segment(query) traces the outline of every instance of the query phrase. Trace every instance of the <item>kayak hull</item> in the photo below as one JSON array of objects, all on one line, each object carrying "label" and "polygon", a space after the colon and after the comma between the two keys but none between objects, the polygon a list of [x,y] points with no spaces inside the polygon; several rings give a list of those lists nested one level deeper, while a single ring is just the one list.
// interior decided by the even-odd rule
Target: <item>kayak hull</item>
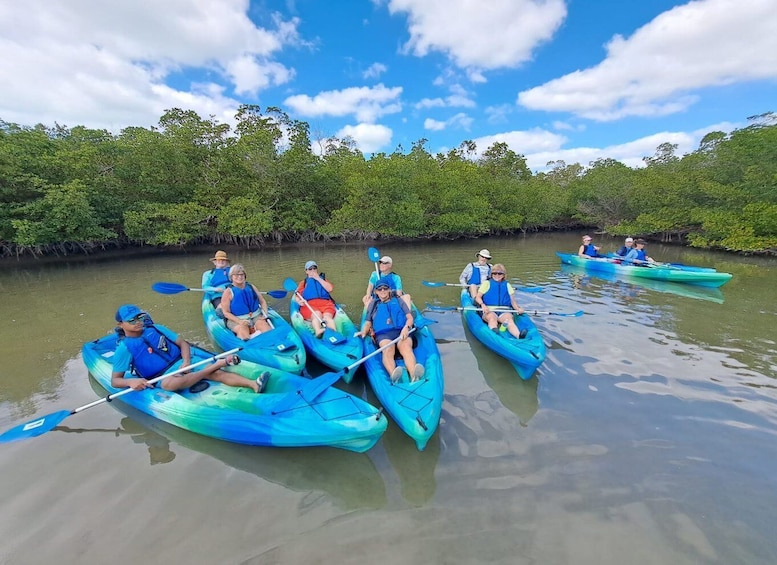
[{"label": "kayak hull", "polygon": [[291,326],[282,316],[272,309],[269,310],[269,319],[275,329],[245,341],[241,340],[227,327],[224,319],[218,315],[212,300],[220,295],[210,293],[206,293],[202,301],[202,313],[207,333],[214,344],[225,351],[238,347],[243,348],[240,354],[241,358],[256,363],[279,369],[286,372],[299,374],[303,372],[306,364],[306,353],[302,341]]},{"label": "kayak hull", "polygon": [[[328,331],[322,338],[317,338],[311,323],[304,320],[298,303],[292,298],[290,302],[290,318],[292,327],[300,338],[307,352],[314,357],[324,365],[338,371],[352,364],[363,356],[363,343],[361,338],[353,336],[358,331],[353,322],[344,310],[338,307],[334,317],[335,327],[330,329],[335,331],[330,335]],[[343,380],[348,383],[353,379],[353,373],[349,371],[344,375]]]},{"label": "kayak hull", "polygon": [[[414,350],[417,362],[423,364],[425,371],[424,377],[413,383],[409,382],[406,370],[400,382],[392,383],[388,372],[382,364],[382,352],[365,360],[364,365],[370,385],[381,404],[401,429],[414,440],[419,451],[423,451],[439,424],[441,414],[444,391],[444,383],[442,363],[437,345],[429,327],[425,326],[415,330],[417,345]],[[379,349],[373,339],[368,336],[363,339],[365,356]],[[398,355],[397,366],[404,366],[404,361]],[[361,321],[363,326],[366,315],[365,308]],[[418,310],[414,308],[416,319],[420,316]]]},{"label": "kayak hull", "polygon": [[520,330],[527,330],[527,336],[522,339],[517,339],[506,331],[493,332],[483,320],[467,289],[463,289],[461,295],[462,312],[467,326],[474,336],[486,347],[509,361],[514,367],[521,379],[526,380],[531,379],[538,367],[544,362],[547,353],[545,344],[540,333],[529,315],[522,315],[514,314],[514,321]]},{"label": "kayak hull", "polygon": [[562,263],[585,268],[587,272],[613,274],[625,277],[656,280],[696,285],[711,288],[717,288],[728,282],[733,276],[732,274],[705,270],[689,270],[668,266],[638,266],[619,264],[616,260],[605,258],[597,258],[585,259],[576,255],[557,252],[557,256],[561,259]]},{"label": "kayak hull", "polygon": [[[297,389],[310,381],[300,376],[243,360],[239,365],[226,367],[225,370],[253,379],[266,372],[270,373],[264,393],[258,394],[247,388],[232,387],[213,381],[206,381],[209,386],[201,392],[193,392],[189,389],[173,392],[157,387],[122,395],[121,402],[162,421],[198,434],[239,444],[285,447],[331,446],[358,452],[367,451],[377,442],[387,427],[386,420],[375,407],[362,400],[336,388],[329,388],[309,404],[302,400],[280,413],[273,413],[273,407],[291,395],[297,396]],[[84,364],[97,382],[111,394],[119,390],[111,386],[112,358],[117,342],[117,335],[111,334],[97,340],[84,344],[82,351]],[[211,352],[192,345],[192,363],[214,356]]]}]

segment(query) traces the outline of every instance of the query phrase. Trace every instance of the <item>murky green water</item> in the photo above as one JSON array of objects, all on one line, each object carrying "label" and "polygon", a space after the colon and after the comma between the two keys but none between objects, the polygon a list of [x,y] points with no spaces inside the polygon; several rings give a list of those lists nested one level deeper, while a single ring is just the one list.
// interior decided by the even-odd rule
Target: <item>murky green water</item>
[{"label": "murky green water", "polygon": [[[533,380],[521,382],[510,365],[474,341],[457,313],[428,312],[445,366],[446,396],[439,430],[423,454],[393,424],[377,446],[364,455],[329,449],[286,450],[238,446],[204,438],[155,421],[117,403],[99,406],[66,419],[59,428],[35,439],[0,446],[0,563],[368,563],[542,563],[546,564],[701,563],[775,563],[777,556],[773,519],[777,498],[777,344],[777,262],[651,245],[650,254],[661,260],[713,266],[736,276],[719,291],[607,281],[562,267],[553,252],[578,248],[579,236],[569,234],[441,243],[381,245],[417,303],[457,304],[457,289],[423,287],[421,280],[456,282],[465,263],[483,246],[523,285],[541,285],[545,292],[520,295],[521,304],[538,310],[585,311],[583,318],[536,318],[550,352]],[[0,272],[0,358],[0,431],[40,415],[87,404],[103,392],[89,380],[79,355],[82,344],[111,330],[116,305],[134,301],[191,341],[207,344],[197,292],[166,296],[151,291],[152,282],[169,281],[197,287],[213,250],[177,256],[123,259],[55,266],[4,266]],[[335,285],[335,297],[357,316],[371,268],[365,244],[260,251],[230,250],[230,255],[246,265],[250,280],[265,290],[281,288],[284,277],[302,278],[304,261],[313,257]],[[360,373],[346,388],[377,403]],[[280,312],[287,312],[286,301],[270,301]]]}]

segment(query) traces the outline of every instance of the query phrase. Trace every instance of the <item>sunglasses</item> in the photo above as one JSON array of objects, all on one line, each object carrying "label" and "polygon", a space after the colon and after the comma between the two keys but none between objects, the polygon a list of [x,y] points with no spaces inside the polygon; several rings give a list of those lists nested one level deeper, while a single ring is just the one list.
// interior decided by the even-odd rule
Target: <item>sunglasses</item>
[{"label": "sunglasses", "polygon": [[132,318],[127,320],[124,320],[124,323],[133,324],[133,325],[137,323],[142,321],[145,317],[145,315],[143,314],[139,314]]},{"label": "sunglasses", "polygon": [[493,276],[500,275],[504,276],[505,274],[505,272],[499,271],[495,271],[491,273]]},{"label": "sunglasses", "polygon": [[237,272],[232,274],[233,277],[245,277],[246,275],[246,273],[244,272]]},{"label": "sunglasses", "polygon": [[305,270],[317,270],[317,268],[318,267],[314,266],[312,267],[311,267]]},{"label": "sunglasses", "polygon": [[384,290],[388,290],[391,288],[387,286],[379,286],[381,287],[376,287],[376,291]]},{"label": "sunglasses", "polygon": [[386,265],[391,264],[390,262],[386,261],[379,261],[380,264]]}]

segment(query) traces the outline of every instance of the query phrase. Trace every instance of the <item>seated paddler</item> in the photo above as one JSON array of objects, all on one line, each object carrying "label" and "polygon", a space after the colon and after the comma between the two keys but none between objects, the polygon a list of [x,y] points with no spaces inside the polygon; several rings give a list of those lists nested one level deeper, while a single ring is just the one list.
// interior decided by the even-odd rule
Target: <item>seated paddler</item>
[{"label": "seated paddler", "polygon": [[268,306],[264,297],[256,287],[246,280],[246,271],[244,266],[238,263],[232,266],[229,271],[230,283],[223,292],[220,305],[227,327],[234,332],[237,337],[244,340],[272,329],[268,321]]},{"label": "seated paddler", "polygon": [[[185,340],[165,326],[154,324],[148,315],[135,305],[125,304],[118,308],[115,316],[119,338],[113,358],[111,385],[116,388],[130,388],[140,390],[155,386],[147,382],[165,373],[191,364],[191,347]],[[160,381],[161,388],[171,391],[183,390],[204,379],[217,381],[230,386],[251,388],[254,392],[260,392],[263,384],[262,377],[256,381],[248,379],[240,375],[222,370],[225,366],[239,363],[238,355],[231,355],[225,358],[220,359],[200,370],[171,376]],[[133,377],[127,377],[128,371]]]}]

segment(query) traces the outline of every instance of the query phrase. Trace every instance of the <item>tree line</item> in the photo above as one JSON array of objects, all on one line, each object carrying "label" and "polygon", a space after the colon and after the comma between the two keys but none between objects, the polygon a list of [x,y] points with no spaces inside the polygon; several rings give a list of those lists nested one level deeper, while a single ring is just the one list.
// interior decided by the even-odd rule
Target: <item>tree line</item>
[{"label": "tree line", "polygon": [[708,133],[694,152],[677,157],[675,145],[664,143],[639,167],[631,168],[613,159],[600,159],[586,165],[551,162],[546,172],[531,173],[523,156],[499,141],[481,152],[473,141],[465,141],[456,149],[432,155],[421,138],[410,149],[364,156],[349,138],[312,141],[308,123],[292,119],[279,108],[244,105],[237,110],[234,128],[185,109],[168,109],[154,128],[127,127],[118,134],[84,127],[26,126],[0,121],[0,256],[71,254],[109,247],[215,244],[253,245],[268,242],[394,238],[451,238],[582,227],[622,236],[629,235],[748,253],[777,253],[777,116],[771,112],[748,118],[749,126],[728,133]]}]

